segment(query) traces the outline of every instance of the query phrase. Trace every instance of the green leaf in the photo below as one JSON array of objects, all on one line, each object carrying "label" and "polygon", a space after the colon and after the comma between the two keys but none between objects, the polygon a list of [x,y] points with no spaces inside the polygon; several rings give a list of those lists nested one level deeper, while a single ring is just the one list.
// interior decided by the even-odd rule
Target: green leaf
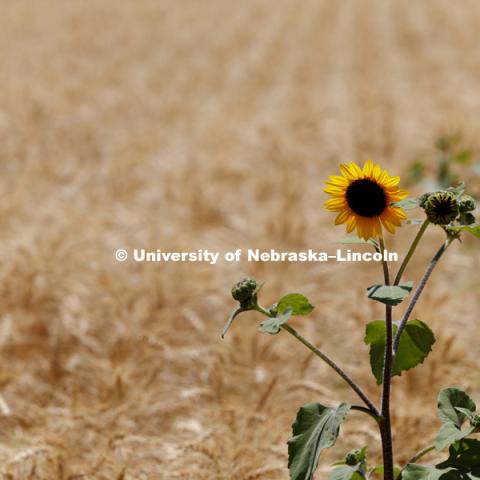
[{"label": "green leaf", "polygon": [[312,312],[314,308],[314,306],[310,304],[309,300],[302,294],[292,293],[284,296],[280,299],[277,305],[276,309],[278,313],[284,313],[289,306],[292,311],[291,315],[306,315]]},{"label": "green leaf", "polygon": [[480,441],[475,439],[464,439],[457,442],[450,446],[449,453],[449,458],[440,464],[437,465],[438,468],[455,468],[466,473],[469,473],[475,470],[480,476]]},{"label": "green leaf", "polygon": [[357,467],[345,466],[341,466],[332,470],[329,475],[329,480],[364,480],[365,476],[361,473]]},{"label": "green leaf", "polygon": [[471,412],[475,412],[476,408],[476,405],[469,395],[457,388],[444,388],[439,392],[438,399],[438,416],[443,423],[453,423],[457,426],[460,427],[467,418],[465,414],[457,409],[457,407],[464,408]]},{"label": "green leaf", "polygon": [[413,287],[413,282],[405,282],[397,286],[381,285],[374,285],[368,288],[367,287],[367,292],[368,298],[378,301],[387,305],[395,306],[402,302],[405,297],[410,293]]},{"label": "green leaf", "polygon": [[265,321],[260,324],[259,331],[263,333],[268,333],[273,335],[279,333],[281,326],[288,321],[292,314],[292,308],[288,307],[285,312],[275,317],[269,318]]},{"label": "green leaf", "polygon": [[348,403],[341,403],[336,409],[327,407],[317,403],[312,403],[302,406],[299,410],[295,421],[292,426],[293,431],[293,435],[288,441],[288,467],[290,471],[291,480],[312,480],[315,471],[318,465],[319,456],[323,450],[334,445],[339,434],[340,426],[351,407]]},{"label": "green leaf", "polygon": [[476,416],[475,413],[468,409],[460,407],[455,407],[455,411],[456,410],[464,414],[467,419],[472,422],[476,420]]},{"label": "green leaf", "polygon": [[457,232],[466,231],[478,238],[480,238],[480,223],[472,223],[474,224],[467,225],[453,226],[449,226],[448,229]]},{"label": "green leaf", "polygon": [[[392,376],[399,376],[402,372],[413,368],[424,361],[432,349],[435,339],[432,331],[426,324],[417,319],[408,321],[401,336],[392,371]],[[366,330],[365,343],[370,346],[370,360],[372,372],[376,379],[378,384],[382,383],[386,334],[386,328],[385,321],[381,320],[377,320],[367,324]],[[395,323],[392,327],[394,336],[398,327]]]},{"label": "green leaf", "polygon": [[399,207],[405,210],[410,210],[418,207],[419,205],[419,199],[417,198],[408,198],[397,202],[393,202],[391,205],[395,207]]},{"label": "green leaf", "polygon": [[435,449],[439,451],[471,434],[474,430],[474,427],[469,427],[464,430],[461,428],[468,416],[465,412],[475,412],[476,408],[475,402],[462,390],[455,388],[447,388],[440,391],[438,398],[438,415],[442,423],[441,427],[435,441]]},{"label": "green leaf", "polygon": [[415,464],[408,464],[405,468],[402,473],[402,480],[461,480],[461,478],[455,470],[451,468],[440,470],[435,467],[431,466],[426,466]]},{"label": "green leaf", "polygon": [[243,308],[239,307],[237,309],[232,312],[227,321],[223,329],[221,336],[223,339],[225,336],[225,335],[231,326],[236,316],[242,312],[245,311]]},{"label": "green leaf", "polygon": [[452,423],[446,423],[441,426],[439,431],[435,440],[435,447],[437,451],[440,451],[446,447],[468,436],[474,431],[474,427],[469,427],[463,431]]}]

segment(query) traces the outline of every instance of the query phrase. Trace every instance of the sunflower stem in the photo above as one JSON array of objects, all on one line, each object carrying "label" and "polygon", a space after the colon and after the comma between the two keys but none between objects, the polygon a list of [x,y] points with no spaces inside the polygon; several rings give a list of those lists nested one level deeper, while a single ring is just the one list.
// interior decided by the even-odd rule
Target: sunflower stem
[{"label": "sunflower stem", "polygon": [[[381,418],[379,425],[382,442],[382,448],[384,468],[384,480],[394,480],[394,468],[393,447],[391,427],[390,409],[391,382],[393,358],[393,352],[392,348],[393,340],[392,306],[386,304],[386,316],[385,320],[386,326],[386,332],[384,362],[382,387]],[[385,284],[390,286],[390,278],[388,264],[386,260],[382,260]],[[382,235],[379,238],[379,244],[383,259],[385,248]]]},{"label": "sunflower stem", "polygon": [[400,323],[394,339],[393,348],[394,357],[397,352],[401,336],[404,330],[412,312],[419,298],[435,267],[443,254],[451,243],[452,239],[448,238],[435,254],[423,275],[423,276],[406,310]]},{"label": "sunflower stem", "polygon": [[[378,418],[381,415],[376,407],[361,388],[340,366],[324,353],[312,344],[300,334],[292,327],[285,323],[280,327],[289,333],[304,345],[313,353],[323,360],[328,365],[348,384],[365,404],[368,410],[374,417]],[[271,318],[275,316],[270,311],[259,305],[257,311]]]},{"label": "sunflower stem", "polygon": [[427,217],[421,226],[406,255],[404,258],[395,278],[393,285],[398,285],[405,270],[417,247],[430,222]]}]

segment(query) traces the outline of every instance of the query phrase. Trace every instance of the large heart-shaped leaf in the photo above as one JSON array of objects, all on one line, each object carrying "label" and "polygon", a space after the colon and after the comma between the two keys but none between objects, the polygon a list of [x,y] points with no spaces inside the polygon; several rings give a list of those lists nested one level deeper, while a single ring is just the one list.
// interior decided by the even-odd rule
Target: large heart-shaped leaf
[{"label": "large heart-shaped leaf", "polygon": [[[401,336],[398,349],[395,358],[392,370],[392,376],[399,376],[402,372],[413,368],[424,361],[432,349],[435,339],[432,331],[426,324],[417,319],[408,322]],[[377,385],[382,383],[386,334],[386,328],[385,321],[381,320],[377,320],[367,324],[366,330],[365,343],[370,346],[370,360],[372,372],[377,380]],[[393,333],[395,334],[398,328],[396,324],[393,325]]]},{"label": "large heart-shaped leaf", "polygon": [[317,467],[320,454],[325,449],[334,445],[339,433],[340,426],[351,407],[348,403],[341,403],[336,409],[327,407],[317,403],[312,403],[302,406],[299,410],[295,421],[292,426],[293,435],[288,441],[288,456],[289,454],[288,466],[292,480],[312,480],[315,471]]}]

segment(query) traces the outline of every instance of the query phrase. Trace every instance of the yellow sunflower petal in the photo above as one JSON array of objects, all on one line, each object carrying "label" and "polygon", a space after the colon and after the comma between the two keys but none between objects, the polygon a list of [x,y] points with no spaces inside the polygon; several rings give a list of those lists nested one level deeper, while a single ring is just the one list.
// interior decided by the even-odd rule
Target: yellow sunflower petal
[{"label": "yellow sunflower petal", "polygon": [[349,166],[350,170],[355,176],[356,178],[360,178],[363,177],[363,173],[361,168],[355,163],[354,162],[350,162]]},{"label": "yellow sunflower petal", "polygon": [[401,222],[400,218],[393,213],[388,212],[384,212],[386,213],[382,214],[381,219],[386,221],[396,226],[400,226],[401,224]]},{"label": "yellow sunflower petal", "polygon": [[357,223],[357,217],[354,215],[352,215],[347,222],[346,229],[347,233],[351,233],[355,228]]},{"label": "yellow sunflower petal", "polygon": [[390,207],[389,210],[393,213],[391,214],[400,220],[406,220],[407,218],[406,214],[405,213],[402,208],[396,207]]},{"label": "yellow sunflower petal", "polygon": [[368,159],[364,165],[363,170],[365,177],[370,177],[372,174],[373,168],[373,164],[372,160]]},{"label": "yellow sunflower petal", "polygon": [[364,239],[367,240],[372,237],[372,224],[370,219],[366,218],[360,218],[357,222],[357,232],[359,237]]},{"label": "yellow sunflower petal", "polygon": [[340,167],[341,170],[344,176],[345,177],[349,180],[353,180],[355,178],[354,174],[350,171],[350,167],[349,166],[345,164],[341,164]]},{"label": "yellow sunflower petal", "polygon": [[393,176],[383,182],[386,187],[389,187],[398,185],[400,178],[399,176]]},{"label": "yellow sunflower petal", "polygon": [[389,232],[393,234],[395,231],[395,226],[391,223],[384,217],[380,217],[381,219],[381,221],[384,226]]},{"label": "yellow sunflower petal", "polygon": [[341,198],[334,198],[330,199],[325,202],[325,206],[328,210],[333,211],[340,211],[344,209],[345,207],[345,203],[343,199]]},{"label": "yellow sunflower petal", "polygon": [[342,188],[329,186],[325,188],[324,187],[323,191],[328,194],[337,197],[343,197],[345,194],[345,189],[340,189]]},{"label": "yellow sunflower petal", "polygon": [[341,212],[340,212],[335,219],[335,225],[337,225],[345,223],[349,218],[352,215],[350,211],[349,210],[345,210]]},{"label": "yellow sunflower petal", "polygon": [[328,184],[342,186],[348,186],[348,181],[345,177],[336,175],[331,175],[327,181],[326,183]]}]

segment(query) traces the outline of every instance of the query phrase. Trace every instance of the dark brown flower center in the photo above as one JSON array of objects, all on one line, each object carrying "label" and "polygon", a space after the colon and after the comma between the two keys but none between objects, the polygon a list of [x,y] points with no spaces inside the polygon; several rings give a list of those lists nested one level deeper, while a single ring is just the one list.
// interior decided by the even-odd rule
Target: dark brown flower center
[{"label": "dark brown flower center", "polygon": [[358,215],[369,218],[381,215],[387,206],[387,198],[384,189],[375,181],[368,179],[360,179],[354,181],[347,187],[346,196],[347,203],[352,211]]}]

